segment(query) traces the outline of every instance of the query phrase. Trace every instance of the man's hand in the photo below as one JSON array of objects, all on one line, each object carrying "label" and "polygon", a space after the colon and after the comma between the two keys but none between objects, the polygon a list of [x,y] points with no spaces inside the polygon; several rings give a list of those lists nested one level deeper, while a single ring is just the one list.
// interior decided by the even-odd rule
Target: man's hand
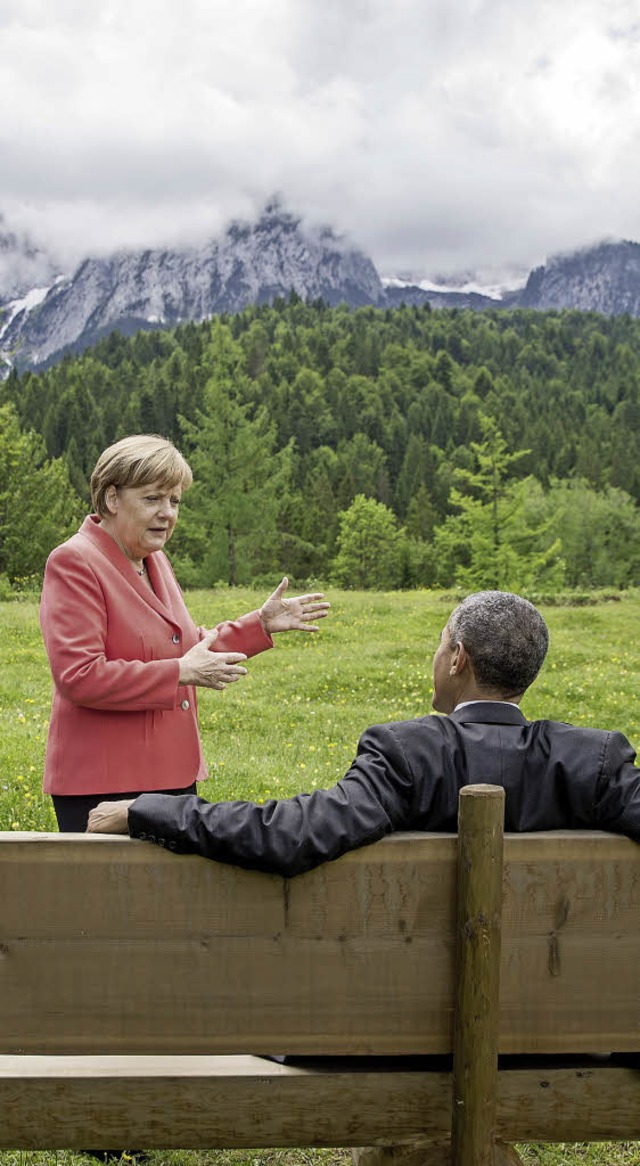
[{"label": "man's hand", "polygon": [[309,621],[325,618],[330,608],[330,603],[324,600],[324,593],[314,593],[289,598],[285,598],[285,593],[288,587],[288,579],[286,575],[275,590],[264,603],[260,610],[260,619],[267,634],[295,630],[314,632],[320,630]]},{"label": "man's hand", "polygon": [[128,810],[135,799],[126,799],[118,801],[103,801],[90,811],[88,818],[87,832],[110,834],[128,834]]}]

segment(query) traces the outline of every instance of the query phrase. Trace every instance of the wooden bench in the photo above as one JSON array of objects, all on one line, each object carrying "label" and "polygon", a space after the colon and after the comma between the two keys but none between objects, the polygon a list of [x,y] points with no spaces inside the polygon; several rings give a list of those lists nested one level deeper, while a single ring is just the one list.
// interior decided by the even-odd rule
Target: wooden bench
[{"label": "wooden bench", "polygon": [[[378,1165],[389,1158],[387,1147],[404,1147],[408,1160],[474,1166],[519,1160],[501,1143],[640,1139],[640,1069],[608,1054],[637,1054],[640,1049],[640,846],[623,837],[581,831],[502,837],[503,790],[477,785],[462,792],[459,835],[397,834],[290,881],[192,857],[178,857],[145,842],[101,836],[0,833],[0,1147],[9,1149],[107,1147],[181,1148],[321,1146],[374,1147],[359,1156]],[[260,1055],[287,1054],[307,1059],[281,1065]]]}]

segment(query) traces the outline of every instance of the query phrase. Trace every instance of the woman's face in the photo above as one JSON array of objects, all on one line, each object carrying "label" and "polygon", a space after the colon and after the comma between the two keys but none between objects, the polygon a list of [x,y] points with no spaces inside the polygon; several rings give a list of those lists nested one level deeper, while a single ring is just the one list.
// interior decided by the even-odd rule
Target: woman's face
[{"label": "woman's face", "polygon": [[149,485],[137,487],[110,487],[106,493],[106,501],[109,512],[107,523],[111,533],[127,555],[134,560],[140,560],[153,551],[161,550],[171,536],[177,520],[182,490],[180,484],[168,491],[166,486],[156,482]]}]

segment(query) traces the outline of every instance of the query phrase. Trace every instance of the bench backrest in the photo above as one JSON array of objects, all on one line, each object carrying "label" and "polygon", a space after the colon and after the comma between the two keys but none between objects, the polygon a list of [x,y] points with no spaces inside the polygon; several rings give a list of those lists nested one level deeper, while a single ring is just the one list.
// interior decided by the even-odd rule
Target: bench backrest
[{"label": "bench backrest", "polygon": [[[245,871],[194,857],[177,857],[147,843],[109,837],[0,832],[0,1051],[40,1053],[202,1053],[419,1054],[451,1052],[454,990],[456,835],[397,834],[293,880]],[[505,836],[499,1048],[505,1053],[640,1051],[640,846],[617,835],[579,832]]]}]

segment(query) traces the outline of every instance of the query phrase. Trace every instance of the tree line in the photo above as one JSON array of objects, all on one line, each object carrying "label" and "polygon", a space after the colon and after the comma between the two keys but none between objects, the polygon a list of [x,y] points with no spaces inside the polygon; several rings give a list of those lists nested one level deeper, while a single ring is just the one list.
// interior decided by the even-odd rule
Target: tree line
[{"label": "tree line", "polygon": [[427,305],[383,310],[307,304],[293,294],[289,299],[165,331],[140,332],[129,338],[114,332],[81,356],[69,356],[43,373],[13,371],[0,388],[0,571],[11,580],[40,573],[49,549],[74,529],[88,506],[88,478],[100,450],[128,432],[158,432],[176,441],[192,465],[195,477],[169,550],[179,578],[186,587],[259,582],[286,570],[295,581],[313,579],[346,587],[498,586],[524,590],[634,585],[640,563],[640,320],[571,311],[431,311]]}]

